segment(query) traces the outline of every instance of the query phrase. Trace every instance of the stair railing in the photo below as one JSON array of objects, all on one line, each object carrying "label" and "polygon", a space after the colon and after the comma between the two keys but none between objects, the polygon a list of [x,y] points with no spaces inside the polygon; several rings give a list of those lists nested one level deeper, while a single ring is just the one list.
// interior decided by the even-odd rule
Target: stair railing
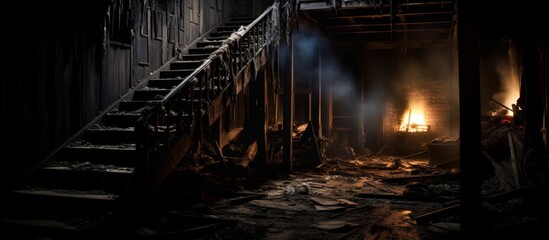
[{"label": "stair railing", "polygon": [[[265,11],[249,25],[240,29],[223,42],[222,46],[214,52],[194,71],[168,93],[161,101],[151,102],[145,107],[136,127],[138,157],[135,172],[141,190],[148,192],[156,190],[160,183],[183,156],[179,152],[173,150],[185,136],[190,137],[193,143],[200,138],[201,130],[204,126],[203,120],[211,103],[224,92],[228,91],[236,97],[235,83],[237,76],[253,59],[261,50],[270,44],[277,43],[279,34],[279,17],[278,4],[275,3]],[[163,161],[168,161],[168,163],[159,163]],[[189,150],[191,146],[186,146]]]}]

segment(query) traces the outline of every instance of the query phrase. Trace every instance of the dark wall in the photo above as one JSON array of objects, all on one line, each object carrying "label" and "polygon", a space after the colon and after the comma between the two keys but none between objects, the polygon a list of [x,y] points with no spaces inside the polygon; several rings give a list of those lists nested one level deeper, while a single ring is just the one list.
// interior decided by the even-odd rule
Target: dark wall
[{"label": "dark wall", "polygon": [[58,0],[54,1],[23,1],[3,5],[6,11],[13,12],[15,17],[2,16],[6,43],[3,58],[8,61],[1,86],[1,121],[3,141],[2,150],[3,156],[16,156],[12,158],[2,157],[2,184],[9,184],[25,170],[39,162],[102,112],[145,77],[175,56],[177,48],[184,49],[199,37],[238,11],[244,14],[252,9],[241,10],[231,1],[209,0],[84,0],[80,1]]},{"label": "dark wall", "polygon": [[98,2],[86,1],[77,3],[70,1],[54,1],[46,3],[25,2],[7,5],[10,11],[22,13],[27,19],[15,18],[2,20],[9,34],[5,57],[8,63],[5,74],[9,75],[2,82],[2,129],[4,145],[3,156],[16,156],[13,158],[3,157],[2,177],[10,179],[32,164],[37,162],[97,114],[101,110],[106,94],[101,92],[102,86],[103,65],[102,30],[101,25],[107,2]]}]

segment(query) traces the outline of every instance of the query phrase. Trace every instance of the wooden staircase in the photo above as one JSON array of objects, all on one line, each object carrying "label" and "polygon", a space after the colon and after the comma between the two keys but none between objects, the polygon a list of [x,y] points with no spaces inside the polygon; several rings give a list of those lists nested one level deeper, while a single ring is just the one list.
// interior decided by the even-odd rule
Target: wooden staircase
[{"label": "wooden staircase", "polygon": [[[196,127],[195,123],[208,106],[232,81],[228,77],[228,69],[217,70],[208,76],[202,73],[206,63],[212,62],[212,53],[220,48],[227,38],[242,26],[248,26],[256,18],[237,18],[225,23],[200,41],[179,59],[169,62],[169,66],[141,84],[129,94],[122,98],[117,105],[100,117],[96,123],[85,129],[70,142],[61,148],[29,175],[20,188],[15,190],[5,199],[0,218],[0,227],[16,233],[25,232],[32,236],[47,233],[52,237],[65,236],[84,231],[93,221],[104,222],[104,216],[119,210],[124,206],[127,193],[136,190],[135,185],[149,181],[144,175],[160,176],[153,171],[170,172],[177,162],[171,159],[169,164],[145,165],[144,161],[163,159],[163,155],[174,155],[170,152],[177,148],[188,151],[195,140],[192,134]],[[240,47],[250,46],[251,42],[241,41]],[[170,101],[177,102],[174,107],[168,106]],[[42,229],[35,233],[33,229]],[[136,174],[142,167],[141,174]],[[155,146],[148,142],[156,142]]]}]

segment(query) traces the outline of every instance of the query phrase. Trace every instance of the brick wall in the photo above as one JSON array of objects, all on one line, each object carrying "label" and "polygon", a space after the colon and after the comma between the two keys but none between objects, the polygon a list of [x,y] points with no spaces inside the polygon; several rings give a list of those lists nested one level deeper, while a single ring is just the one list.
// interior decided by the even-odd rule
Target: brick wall
[{"label": "brick wall", "polygon": [[435,136],[448,134],[450,130],[450,121],[449,96],[447,95],[450,82],[441,80],[424,80],[411,83],[402,83],[394,91],[392,95],[398,97],[391,97],[387,98],[384,104],[385,109],[383,126],[385,135],[391,134],[396,132],[401,121],[402,116],[407,107],[404,109],[399,109],[398,106],[407,106],[397,101],[404,101],[407,99],[424,103],[425,119],[426,124],[431,126],[431,132]]}]

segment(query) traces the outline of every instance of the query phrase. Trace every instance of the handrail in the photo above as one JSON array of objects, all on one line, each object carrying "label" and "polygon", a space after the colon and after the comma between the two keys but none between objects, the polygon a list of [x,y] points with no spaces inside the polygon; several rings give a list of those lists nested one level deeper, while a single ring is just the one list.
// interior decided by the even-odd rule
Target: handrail
[{"label": "handrail", "polygon": [[[181,82],[178,86],[174,88],[167,94],[165,96],[162,100],[162,105],[166,102],[170,101],[173,96],[174,96],[176,92],[180,91],[183,87],[186,84],[194,77],[208,66],[212,61],[212,56],[217,58],[217,56],[214,51],[198,68],[197,68]],[[239,34],[243,35],[248,33],[250,29],[251,29],[259,22],[270,12],[272,11],[275,6],[271,6],[267,9],[257,18],[251,23],[241,32],[239,30]],[[222,46],[218,49],[221,49],[228,45],[228,41],[226,39],[222,44]]]},{"label": "handrail", "polygon": [[[238,74],[263,50],[265,46],[279,40],[278,35],[274,32],[279,30],[278,2],[266,9],[266,10],[250,24],[234,33],[224,41],[220,47],[215,51],[197,68],[184,79],[159,101],[148,103],[135,127],[136,133],[138,137],[136,145],[140,158],[136,169],[140,170],[143,175],[138,177],[150,177],[150,166],[165,156],[182,136],[201,130],[202,118],[206,113],[208,108],[213,101],[229,88],[236,87],[234,82]],[[151,179],[142,179],[142,181],[151,183]]]}]

